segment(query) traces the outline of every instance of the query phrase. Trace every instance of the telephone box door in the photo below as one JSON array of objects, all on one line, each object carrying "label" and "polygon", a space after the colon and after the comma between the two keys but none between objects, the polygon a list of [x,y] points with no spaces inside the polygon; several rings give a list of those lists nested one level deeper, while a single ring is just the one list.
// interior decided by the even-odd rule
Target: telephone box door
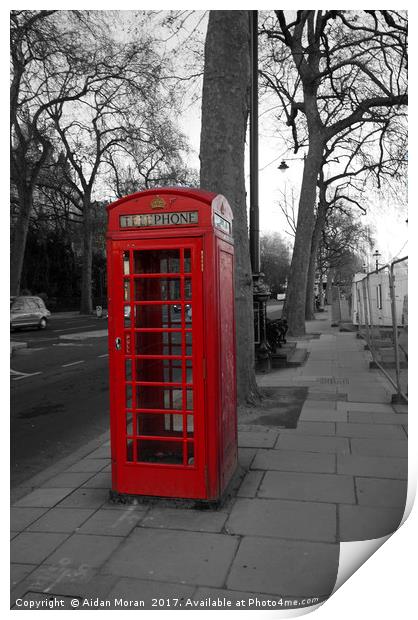
[{"label": "telephone box door", "polygon": [[202,241],[200,237],[191,238],[131,241],[115,241],[111,242],[110,313],[113,318],[110,336],[110,352],[112,431],[113,488],[119,492],[178,497],[198,497],[205,493],[205,445],[202,290]]}]

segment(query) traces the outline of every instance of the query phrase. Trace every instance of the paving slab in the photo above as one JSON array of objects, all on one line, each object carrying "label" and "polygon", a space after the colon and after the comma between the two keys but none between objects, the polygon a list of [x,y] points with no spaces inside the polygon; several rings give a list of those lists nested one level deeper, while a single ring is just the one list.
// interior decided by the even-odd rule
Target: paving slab
[{"label": "paving slab", "polygon": [[41,487],[58,488],[75,488],[85,483],[88,479],[92,477],[92,472],[64,472],[53,477],[47,480]]},{"label": "paving slab", "polygon": [[[261,481],[264,475],[264,471],[249,471],[245,476],[237,492],[237,497],[255,497]],[[266,450],[266,452],[272,452],[272,450]],[[260,451],[264,452],[264,450],[260,450]]]},{"label": "paving slab", "polygon": [[187,509],[163,507],[152,507],[142,521],[140,527],[163,528],[178,530],[184,530],[200,532],[221,532],[229,513],[222,511],[204,511],[193,509]]},{"label": "paving slab", "polygon": [[129,577],[134,574],[137,578],[188,584],[204,585],[222,587],[225,581],[230,566],[235,555],[239,540],[235,537],[221,534],[144,528],[136,528],[114,554],[103,569],[103,573]]},{"label": "paving slab", "polygon": [[80,488],[75,490],[62,501],[60,502],[59,507],[62,508],[66,507],[83,508],[98,508],[108,501],[109,493],[107,489],[100,489]]},{"label": "paving slab", "polygon": [[92,452],[87,455],[86,458],[101,459],[109,459],[110,461],[111,455],[110,444],[108,443],[101,446]]},{"label": "paving slab", "polygon": [[41,564],[68,536],[69,534],[57,533],[22,532],[15,538],[11,542],[10,550],[11,562],[15,563],[30,564]]},{"label": "paving slab", "polygon": [[343,542],[377,539],[388,535],[396,531],[402,519],[404,511],[403,507],[390,508],[384,507],[358,506],[342,505],[338,507],[339,513],[339,524],[340,540]]},{"label": "paving slab", "polygon": [[10,568],[10,577],[11,587],[13,588],[38,566],[35,564],[25,564],[11,563]]},{"label": "paving slab", "polygon": [[376,413],[393,413],[393,409],[391,405],[387,404],[370,402],[370,403],[351,401],[353,402],[341,402],[337,403],[337,411],[347,412],[360,411]]},{"label": "paving slab", "polygon": [[404,508],[406,504],[407,490],[407,480],[389,480],[377,478],[366,478],[356,477],[356,486],[359,505],[398,507]]},{"label": "paving slab", "polygon": [[257,497],[290,499],[308,501],[336,503],[355,503],[354,482],[353,477],[349,476],[333,474],[292,472],[275,472],[267,471],[258,492]]},{"label": "paving slab", "polygon": [[333,422],[305,421],[300,421],[299,419],[296,429],[284,429],[280,431],[281,436],[282,435],[299,433],[311,435],[315,435],[334,436],[336,432],[336,424]]},{"label": "paving slab", "polygon": [[92,568],[97,568],[101,566],[117,548],[123,541],[122,537],[99,535],[77,534],[72,535],[51,555],[46,559],[44,563],[52,565],[59,565],[64,562],[70,567],[74,568],[82,565]]},{"label": "paving slab", "polygon": [[12,507],[10,511],[10,526],[12,530],[18,532],[23,530],[29,525],[33,522],[37,520],[39,517],[47,512],[48,508],[17,507]]},{"label": "paving slab", "polygon": [[111,490],[111,472],[99,472],[88,479],[83,485],[84,488],[91,488],[106,489]]},{"label": "paving slab", "polygon": [[[373,424],[374,420],[373,418],[374,414],[370,412],[358,411],[348,411],[348,422],[358,424]],[[381,415],[391,415],[389,414],[378,414]]]},{"label": "paving slab", "polygon": [[350,452],[349,442],[347,438],[341,437],[323,436],[296,434],[294,435],[280,435],[276,448],[276,449],[283,450],[294,450],[306,452],[316,452],[333,454],[337,453],[346,454]]},{"label": "paving slab", "polygon": [[241,466],[245,469],[249,469],[252,462],[257,451],[258,450],[254,448],[250,448],[238,447],[238,461]]},{"label": "paving slab", "polygon": [[[192,596],[196,589],[193,585],[185,585],[177,583],[170,583],[131,578],[120,578],[107,595],[107,600],[114,601],[120,599],[124,601],[143,601],[144,605],[143,609],[149,609],[169,611],[183,607]],[[155,602],[163,600],[165,604],[156,607]],[[112,609],[121,609],[121,605],[112,605]]]},{"label": "paving slab", "polygon": [[114,511],[100,509],[95,512],[88,518],[78,530],[79,534],[89,534],[115,536],[127,536],[143,517],[146,511],[145,506],[143,512],[134,510],[130,510],[128,505],[125,511],[121,513]]},{"label": "paving slab", "polygon": [[94,509],[70,509],[53,508],[33,523],[27,527],[28,531],[45,532],[55,532],[72,533],[94,513]]},{"label": "paving slab", "polygon": [[241,448],[266,448],[273,447],[277,440],[279,433],[275,431],[267,429],[260,431],[238,431],[238,446]]},{"label": "paving slab", "polygon": [[336,410],[336,405],[335,401],[326,400],[322,401],[319,401],[315,399],[309,399],[309,398],[305,400],[302,408],[302,412],[309,410],[317,410],[322,411],[329,410],[333,411]]},{"label": "paving slab", "polygon": [[390,439],[401,439],[406,440],[407,438],[402,428],[399,426],[391,424],[380,425],[363,423],[336,423],[336,434],[340,436],[349,437],[379,438]]},{"label": "paving slab", "polygon": [[326,410],[310,408],[311,409],[302,410],[299,420],[301,421],[320,422],[347,422],[347,413],[343,411],[333,410]]},{"label": "paving slab", "polygon": [[252,499],[238,498],[234,505],[229,518],[225,525],[225,530],[232,534],[270,537],[334,542],[336,534],[336,507],[330,504],[311,502],[306,502],[272,499]]},{"label": "paving slab", "polygon": [[291,471],[334,473],[336,470],[335,454],[329,454],[288,450],[270,449],[268,450],[259,450],[252,463],[251,468],[255,470],[259,469],[264,470]]},{"label": "paving slab", "polygon": [[39,488],[24,496],[13,504],[13,506],[20,507],[32,507],[47,508],[52,507],[58,503],[72,492],[74,488]]},{"label": "paving slab", "polygon": [[307,542],[275,540],[266,538],[244,537],[241,543],[227,580],[227,588],[245,591],[287,596],[328,596],[332,591],[337,577],[339,557],[339,545]]},{"label": "paving slab", "polygon": [[353,455],[337,455],[337,473],[355,476],[384,478],[397,479],[406,479],[408,475],[408,460],[405,458],[363,456],[357,454]]},{"label": "paving slab", "polygon": [[362,402],[369,405],[372,404],[376,404],[389,403],[391,399],[391,395],[388,391],[384,390],[375,390],[367,389],[361,390],[357,387],[351,388],[349,387],[347,391],[347,401],[348,403],[352,401],[358,402]]},{"label": "paving slab", "polygon": [[367,456],[373,456],[402,457],[407,458],[407,452],[408,448],[407,441],[401,440],[378,439],[360,438],[353,438],[350,440],[351,444],[351,451],[353,454]]},{"label": "paving slab", "polygon": [[109,464],[109,459],[104,458],[100,459],[86,457],[74,464],[65,471],[70,472],[88,472],[95,473],[101,470]]},{"label": "paving slab", "polygon": [[408,424],[408,414],[399,414],[393,413],[395,414],[381,413],[372,413],[373,423],[378,424],[397,424],[401,425]]}]

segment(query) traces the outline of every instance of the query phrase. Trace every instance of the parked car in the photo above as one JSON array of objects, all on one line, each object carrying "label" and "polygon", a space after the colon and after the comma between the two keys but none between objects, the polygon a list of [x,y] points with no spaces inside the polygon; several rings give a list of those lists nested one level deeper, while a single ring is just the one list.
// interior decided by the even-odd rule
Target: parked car
[{"label": "parked car", "polygon": [[46,329],[51,313],[46,307],[44,302],[40,297],[34,296],[17,296],[10,299],[10,326],[11,330],[21,327],[28,327],[32,326],[41,329]]}]

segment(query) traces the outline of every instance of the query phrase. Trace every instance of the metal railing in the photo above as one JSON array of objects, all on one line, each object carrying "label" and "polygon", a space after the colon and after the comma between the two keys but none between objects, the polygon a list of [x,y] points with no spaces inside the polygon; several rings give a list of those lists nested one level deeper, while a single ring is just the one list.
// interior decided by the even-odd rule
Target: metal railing
[{"label": "metal railing", "polygon": [[366,274],[362,277],[357,276],[353,284],[351,304],[353,324],[358,325],[358,334],[366,339],[374,364],[380,369],[396,390],[393,400],[399,402],[408,402],[408,395],[408,285],[408,257],[403,257],[383,266],[376,270]]}]

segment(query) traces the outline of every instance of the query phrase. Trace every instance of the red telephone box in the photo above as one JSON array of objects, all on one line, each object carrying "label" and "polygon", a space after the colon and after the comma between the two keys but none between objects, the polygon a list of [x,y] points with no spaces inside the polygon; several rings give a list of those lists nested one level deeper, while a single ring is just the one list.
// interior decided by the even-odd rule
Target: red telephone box
[{"label": "red telephone box", "polygon": [[123,198],[108,206],[108,231],[107,236],[112,490],[121,494],[216,500],[221,497],[236,467],[237,453],[234,294],[234,250],[232,236],[232,211],[224,196],[195,189],[164,188],[140,192]]}]

